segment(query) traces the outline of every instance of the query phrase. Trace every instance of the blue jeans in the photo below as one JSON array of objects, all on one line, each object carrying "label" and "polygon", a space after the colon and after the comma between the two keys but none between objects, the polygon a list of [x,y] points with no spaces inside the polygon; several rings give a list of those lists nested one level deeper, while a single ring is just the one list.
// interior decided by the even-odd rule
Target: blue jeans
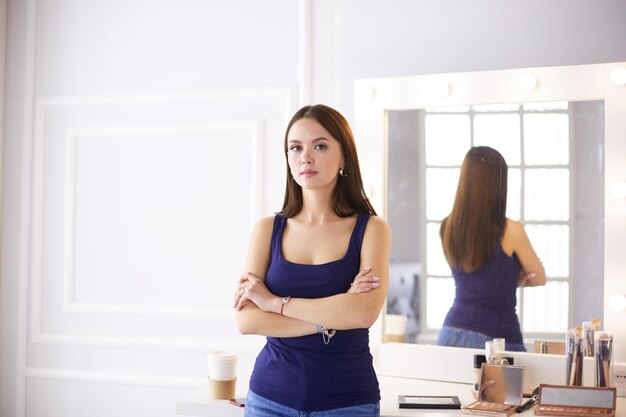
[{"label": "blue jeans", "polygon": [[267,399],[249,390],[246,400],[244,417],[380,417],[380,408],[379,403],[366,404],[330,410],[318,411],[301,411],[287,407]]},{"label": "blue jeans", "polygon": [[[437,344],[443,346],[451,346],[472,348],[485,349],[485,342],[493,340],[493,337],[474,331],[444,325],[440,330]],[[526,349],[523,343],[511,343],[506,341],[505,351],[521,351],[525,353]]]}]

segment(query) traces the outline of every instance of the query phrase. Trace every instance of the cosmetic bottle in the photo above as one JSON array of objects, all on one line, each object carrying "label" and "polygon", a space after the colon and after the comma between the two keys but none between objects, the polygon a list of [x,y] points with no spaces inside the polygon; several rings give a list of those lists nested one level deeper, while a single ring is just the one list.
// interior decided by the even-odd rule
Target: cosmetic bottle
[{"label": "cosmetic bottle", "polygon": [[487,362],[486,356],[481,354],[474,354],[473,371],[473,389],[477,394],[481,380],[482,364]]},{"label": "cosmetic bottle", "polygon": [[492,364],[500,364],[500,353],[498,350],[498,346],[497,342],[491,341],[485,341],[485,352],[486,362]]}]

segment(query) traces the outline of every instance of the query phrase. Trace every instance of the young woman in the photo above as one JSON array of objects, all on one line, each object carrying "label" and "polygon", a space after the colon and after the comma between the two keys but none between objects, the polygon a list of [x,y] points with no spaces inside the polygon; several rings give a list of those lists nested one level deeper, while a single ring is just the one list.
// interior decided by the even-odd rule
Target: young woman
[{"label": "young woman", "polygon": [[440,232],[444,254],[452,270],[456,288],[454,303],[447,315],[439,335],[438,345],[484,348],[485,342],[494,338],[505,338],[507,351],[526,351],[515,309],[517,287],[545,285],[546,280],[545,271],[520,223],[506,218],[507,184],[507,165],[500,153],[489,147],[472,147],[466,155],[462,167],[452,212],[441,224]]},{"label": "young woman", "polygon": [[368,344],[368,329],[377,318],[384,302],[388,283],[388,263],[391,236],[387,223],[376,215],[364,192],[353,135],[345,118],[335,110],[323,105],[302,107],[293,117],[287,127],[284,145],[287,164],[287,180],[283,209],[275,216],[262,219],[252,232],[244,276],[240,278],[234,301],[238,326],[241,333],[267,336],[267,342],[257,358],[250,382],[245,411],[247,417],[290,416],[309,411],[311,416],[379,416],[380,393]]}]

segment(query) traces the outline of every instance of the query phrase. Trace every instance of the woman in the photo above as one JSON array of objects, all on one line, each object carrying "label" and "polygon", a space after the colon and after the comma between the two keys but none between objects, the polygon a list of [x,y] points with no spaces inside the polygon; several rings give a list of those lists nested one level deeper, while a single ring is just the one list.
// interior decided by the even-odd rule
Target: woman
[{"label": "woman", "polygon": [[507,184],[507,165],[500,153],[489,147],[472,147],[466,155],[462,167],[452,212],[441,224],[440,232],[444,254],[452,270],[456,288],[454,303],[447,315],[439,335],[438,345],[484,348],[486,341],[498,338],[506,338],[506,351],[526,351],[515,309],[517,287],[545,285],[546,280],[545,271],[520,223],[506,218]]},{"label": "woman", "polygon": [[257,358],[250,382],[245,415],[255,417],[296,415],[300,412],[313,412],[310,416],[379,416],[380,393],[368,345],[368,329],[376,320],[384,302],[388,283],[388,261],[391,237],[387,223],[376,215],[364,192],[353,135],[345,118],[335,110],[323,105],[302,107],[293,117],[287,127],[284,144],[287,163],[287,180],[283,208],[276,216],[263,219],[253,229],[244,275],[240,280],[234,301],[238,327],[241,333],[267,336],[267,342]]}]

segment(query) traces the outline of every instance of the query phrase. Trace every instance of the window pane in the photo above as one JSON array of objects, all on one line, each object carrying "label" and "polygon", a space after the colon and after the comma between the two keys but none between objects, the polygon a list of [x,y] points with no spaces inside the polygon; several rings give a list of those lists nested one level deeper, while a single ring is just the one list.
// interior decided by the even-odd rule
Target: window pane
[{"label": "window pane", "polygon": [[523,109],[527,111],[535,111],[558,110],[568,110],[568,101],[558,101],[556,102],[543,102],[523,103]]},{"label": "window pane", "polygon": [[524,305],[523,330],[526,332],[562,332],[567,328],[568,320],[569,286],[568,282],[548,282],[544,287],[532,287],[524,289]]},{"label": "window pane", "polygon": [[569,119],[567,114],[524,114],[524,156],[526,165],[563,165],[569,163]]},{"label": "window pane", "polygon": [[479,146],[488,146],[497,150],[501,153],[508,165],[519,165],[521,161],[520,152],[520,121],[519,114],[479,114],[474,117],[474,145]]},{"label": "window pane", "polygon": [[449,214],[452,208],[458,183],[460,172],[460,168],[428,168],[426,171],[426,194],[427,216],[427,220],[441,220]]},{"label": "window pane", "polygon": [[504,104],[494,104],[476,105],[472,106],[472,109],[477,112],[487,112],[510,111],[515,111],[519,110],[520,104],[518,103],[508,103]]},{"label": "window pane", "polygon": [[452,106],[434,107],[430,107],[425,109],[426,112],[433,113],[465,113],[469,112],[470,106],[462,105],[458,106]]},{"label": "window pane", "polygon": [[425,117],[426,165],[451,166],[456,165],[460,166],[466,153],[470,146],[470,120],[468,115],[444,115],[430,114]]},{"label": "window pane", "polygon": [[569,277],[569,226],[565,225],[526,225],[525,229],[528,235],[532,245],[540,259],[542,260],[546,273],[548,277]]},{"label": "window pane", "polygon": [[439,329],[441,328],[446,315],[454,300],[455,290],[454,280],[451,278],[433,278],[429,277],[427,280],[427,296],[426,300],[427,304],[427,328]]},{"label": "window pane", "polygon": [[527,169],[525,172],[525,185],[524,216],[526,220],[536,220],[540,221],[551,220],[558,220],[565,221],[569,220],[569,170],[565,169]]},{"label": "window pane", "polygon": [[440,227],[440,223],[429,222],[427,225],[427,271],[428,275],[432,275],[447,276],[451,274],[450,268],[445,258],[442,247],[439,231]]},{"label": "window pane", "polygon": [[507,197],[507,205],[506,216],[511,219],[516,220],[520,220],[521,200],[521,171],[518,169],[509,169],[508,172]]}]

